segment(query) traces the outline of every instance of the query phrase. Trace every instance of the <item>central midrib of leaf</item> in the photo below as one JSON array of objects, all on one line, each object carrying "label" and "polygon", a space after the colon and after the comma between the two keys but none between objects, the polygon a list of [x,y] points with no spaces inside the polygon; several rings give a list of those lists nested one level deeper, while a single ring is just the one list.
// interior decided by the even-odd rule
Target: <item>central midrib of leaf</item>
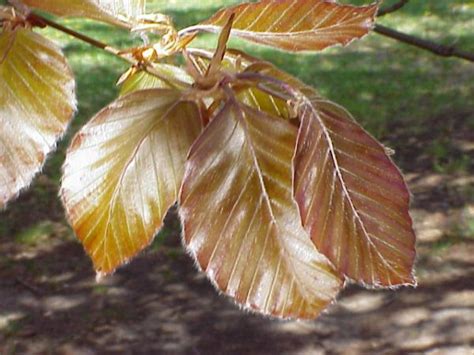
[{"label": "central midrib of leaf", "polygon": [[295,269],[292,255],[288,253],[288,247],[284,240],[279,236],[287,233],[281,227],[276,217],[275,216],[270,195],[267,188],[264,177],[261,170],[261,166],[256,149],[253,142],[253,139],[249,131],[247,120],[248,118],[244,107],[235,101],[234,105],[238,121],[242,127],[250,154],[252,158],[254,170],[256,171],[258,178],[260,188],[265,201],[265,204],[271,219],[271,228],[275,228],[278,231],[273,235],[277,235],[277,242],[280,247],[280,253],[285,263],[291,270],[293,279],[296,280],[297,285],[305,299],[305,302],[311,298],[308,290],[305,286],[305,282],[298,278],[298,273]]},{"label": "central midrib of leaf", "polygon": [[[144,129],[138,142],[138,143],[126,160],[124,159],[120,160],[125,162],[118,178],[114,179],[114,185],[110,201],[107,205],[107,217],[106,228],[104,234],[104,241],[101,243],[107,260],[108,260],[107,247],[108,233],[113,213],[116,206],[116,199],[121,188],[123,179],[128,169],[133,162],[141,148],[143,144],[149,136],[156,128],[158,126],[169,117],[170,113],[174,110],[181,101],[178,100],[172,103],[168,109],[157,119],[153,115],[154,122]],[[83,243],[85,243],[92,234],[91,232],[89,235],[84,238]],[[92,255],[95,255],[99,249],[100,245],[99,245]],[[145,120],[144,125],[153,119],[151,117],[149,120]],[[117,247],[120,248],[120,244],[117,240]],[[117,162],[116,166],[120,164]]]}]

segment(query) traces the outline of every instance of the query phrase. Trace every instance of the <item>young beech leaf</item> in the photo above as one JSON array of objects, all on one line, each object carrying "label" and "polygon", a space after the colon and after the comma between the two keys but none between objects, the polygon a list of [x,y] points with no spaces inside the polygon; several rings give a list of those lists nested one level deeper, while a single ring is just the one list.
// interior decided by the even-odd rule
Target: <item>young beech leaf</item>
[{"label": "young beech leaf", "polygon": [[[123,96],[129,93],[145,89],[157,88],[168,89],[174,88],[172,84],[146,72],[141,70],[136,70],[133,74],[129,75],[121,84],[120,95]],[[153,66],[154,71],[162,73],[168,77],[174,77],[190,85],[193,83],[192,79],[183,68],[168,64],[160,63],[154,63]]]},{"label": "young beech leaf", "polygon": [[338,271],[359,282],[376,286],[393,286],[403,284],[415,284],[413,273],[413,266],[415,255],[415,237],[409,212],[409,192],[400,172],[388,156],[383,146],[374,139],[357,124],[346,110],[331,102],[318,97],[304,97],[300,107],[300,118],[301,122],[294,161],[294,194],[299,207],[304,226],[319,250],[330,259]]},{"label": "young beech leaf", "polygon": [[[255,64],[247,68],[246,73],[251,71],[280,80],[300,91],[303,96],[299,111],[300,129],[294,164],[294,191],[305,229],[309,232],[319,251],[325,254],[340,272],[357,281],[378,286],[390,286],[415,283],[412,271],[415,255],[415,237],[409,212],[409,193],[402,176],[387,154],[386,149],[359,126],[353,118],[344,108],[323,98],[313,89],[286,73],[267,63],[259,66]],[[247,61],[251,62],[252,58],[248,56]]]},{"label": "young beech leaf", "polygon": [[47,155],[55,146],[57,140],[64,133],[75,110],[75,86],[72,72],[59,48],[47,39],[25,28],[18,27],[12,31],[4,29],[0,34],[0,198],[0,209],[23,188],[30,184],[34,176],[41,168]]},{"label": "young beech leaf", "polygon": [[191,149],[180,196],[180,213],[184,228],[184,239],[188,250],[216,287],[235,299],[239,304],[265,314],[287,318],[314,318],[332,301],[343,284],[326,258],[318,252],[301,225],[296,205],[292,197],[291,163],[298,130],[285,120],[270,116],[230,99],[211,121]]},{"label": "young beech leaf", "polygon": [[22,0],[23,3],[29,6],[43,10],[59,16],[76,17],[85,17],[122,26],[130,28],[137,22],[139,17],[145,13],[146,0]]},{"label": "young beech leaf", "polygon": [[207,70],[205,76],[210,76],[216,73],[220,70],[221,64],[226,52],[227,48],[227,43],[229,39],[235,14],[231,13],[225,22],[220,34],[216,50],[211,60]]},{"label": "young beech leaf", "polygon": [[183,101],[180,91],[161,89],[134,92],[117,100],[97,115],[75,136],[67,153],[61,190],[61,195],[69,220],[87,252],[91,257],[97,271],[104,274],[110,273],[135,255],[148,245],[161,225],[168,208],[175,203],[182,180],[184,165],[189,148],[201,131],[201,121],[199,111],[194,103]]},{"label": "young beech leaf", "polygon": [[373,26],[378,7],[377,4],[359,7],[351,5],[340,5],[333,1],[321,0],[265,0],[254,3],[245,3],[221,10],[212,17],[201,24],[184,30],[186,32],[195,30],[217,32],[224,26],[231,13],[235,14],[233,25],[232,34],[247,40],[289,51],[317,51],[333,45],[346,45],[353,40],[360,38],[367,34]]}]

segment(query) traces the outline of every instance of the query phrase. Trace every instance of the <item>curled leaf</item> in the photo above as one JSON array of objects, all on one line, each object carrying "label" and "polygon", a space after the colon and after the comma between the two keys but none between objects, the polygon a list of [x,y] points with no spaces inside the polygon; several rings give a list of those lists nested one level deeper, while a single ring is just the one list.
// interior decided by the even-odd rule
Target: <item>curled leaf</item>
[{"label": "curled leaf", "polygon": [[315,318],[334,298],[341,286],[340,280],[327,260],[318,252],[301,226],[296,205],[292,199],[291,180],[291,160],[298,130],[286,121],[272,117],[232,100],[227,102],[193,146],[186,167],[186,172],[180,196],[180,213],[184,226],[184,238],[187,248],[214,284],[241,305],[265,314],[287,318]]},{"label": "curled leaf", "polygon": [[59,48],[49,40],[25,28],[18,27],[13,30],[5,30],[0,33],[0,193],[0,209],[22,189],[28,186],[37,172],[41,169],[48,153],[54,149],[57,141],[64,133],[76,107],[74,78],[65,58]]},{"label": "curled leaf", "polygon": [[189,148],[201,131],[201,121],[199,111],[194,103],[182,101],[180,91],[155,89],[141,91],[122,97],[98,114],[75,136],[67,153],[61,190],[61,195],[67,214],[76,234],[91,257],[98,272],[108,274],[137,254],[148,245],[161,225],[168,208],[175,203],[182,180],[185,161]]},{"label": "curled leaf", "polygon": [[245,3],[221,10],[203,23],[184,30],[183,32],[198,31],[218,32],[225,24],[230,14],[235,14],[233,25],[232,34],[247,40],[289,51],[317,51],[335,45],[344,45],[367,34],[373,27],[378,8],[377,4],[365,6],[342,5],[332,1],[322,0],[265,0],[254,3]]}]

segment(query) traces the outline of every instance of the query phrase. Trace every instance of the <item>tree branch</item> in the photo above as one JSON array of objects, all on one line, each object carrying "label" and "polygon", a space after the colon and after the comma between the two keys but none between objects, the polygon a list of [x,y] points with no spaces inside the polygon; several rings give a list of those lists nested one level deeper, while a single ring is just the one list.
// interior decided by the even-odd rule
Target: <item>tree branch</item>
[{"label": "tree branch", "polygon": [[[474,53],[470,53],[459,49],[454,46],[447,46],[428,40],[403,33],[381,25],[377,24],[374,29],[375,32],[379,34],[402,42],[428,51],[434,54],[445,57],[455,57],[469,61],[474,62]],[[388,7],[379,10],[377,17],[380,17],[394,12],[405,6],[410,0],[399,0],[398,2]]]},{"label": "tree branch", "polygon": [[428,40],[423,39],[403,33],[378,24],[374,26],[374,31],[379,34],[402,42],[425,50],[429,51],[434,54],[444,57],[455,57],[463,59],[474,63],[474,54],[466,51],[461,50],[454,46],[447,46]]},{"label": "tree branch", "polygon": [[379,9],[378,14],[377,12],[377,17],[380,17],[396,11],[400,9],[406,5],[409,1],[410,0],[401,0],[391,6],[387,7],[388,8]]},{"label": "tree branch", "polygon": [[93,46],[111,53],[115,55],[119,54],[118,50],[111,47],[106,44],[89,37],[85,35],[70,29],[35,13],[29,13],[27,20],[34,26],[42,27],[43,28],[48,26],[74,37],[89,44]]}]

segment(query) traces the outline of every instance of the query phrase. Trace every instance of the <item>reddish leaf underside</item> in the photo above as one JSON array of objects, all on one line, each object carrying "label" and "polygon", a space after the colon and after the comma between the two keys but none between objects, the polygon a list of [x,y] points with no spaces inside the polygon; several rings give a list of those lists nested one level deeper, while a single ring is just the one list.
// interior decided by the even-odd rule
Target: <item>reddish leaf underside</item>
[{"label": "reddish leaf underside", "polygon": [[4,30],[0,35],[0,199],[0,209],[22,189],[28,186],[37,172],[41,169],[47,155],[54,148],[59,137],[64,133],[75,110],[74,78],[65,58],[59,48],[49,40],[27,29],[18,28],[13,31]]},{"label": "reddish leaf underside", "polygon": [[348,5],[342,5],[332,1],[322,0],[265,0],[254,3],[245,3],[221,10],[203,23],[192,28],[198,30],[217,32],[223,27],[231,13],[235,14],[233,25],[232,34],[247,40],[289,51],[316,51],[335,45],[346,45],[353,40],[364,36],[372,29],[378,8],[377,4],[359,7]]},{"label": "reddish leaf underside", "polygon": [[291,160],[298,130],[286,121],[262,113],[233,101],[229,101],[211,122],[193,146],[186,167],[186,172],[180,196],[180,213],[184,227],[184,239],[189,251],[214,284],[238,303],[265,314],[288,318],[315,318],[334,298],[341,286],[341,281],[325,258],[319,254],[301,225],[296,206],[291,196]]},{"label": "reddish leaf underside", "polygon": [[148,245],[161,225],[167,211],[176,201],[184,170],[184,165],[189,148],[201,131],[201,120],[199,112],[195,104],[181,100],[181,93],[174,90],[155,89],[135,92],[119,99],[97,115],[75,136],[67,153],[61,190],[61,196],[70,222],[99,273],[108,274],[127,261]]},{"label": "reddish leaf underside", "polygon": [[294,162],[294,194],[299,207],[304,227],[309,233],[317,248],[330,259],[338,270],[350,278],[363,283],[378,286],[393,286],[403,284],[415,284],[413,273],[413,266],[415,255],[415,237],[409,212],[409,192],[400,172],[387,155],[384,147],[361,128],[344,109],[329,101],[319,98],[306,98],[301,107],[301,122]]},{"label": "reddish leaf underside", "polygon": [[[252,71],[281,80],[301,92],[300,130],[294,163],[295,175],[295,197],[299,206],[303,223],[319,250],[331,260],[338,271],[359,282],[376,286],[391,286],[416,283],[413,274],[413,267],[415,256],[415,237],[409,212],[409,192],[401,174],[387,154],[385,148],[359,126],[350,114],[342,107],[325,99],[295,78],[270,65],[263,63],[247,67],[246,71]],[[247,62],[257,62],[248,57]],[[278,109],[278,105],[269,105],[274,108]]]}]

